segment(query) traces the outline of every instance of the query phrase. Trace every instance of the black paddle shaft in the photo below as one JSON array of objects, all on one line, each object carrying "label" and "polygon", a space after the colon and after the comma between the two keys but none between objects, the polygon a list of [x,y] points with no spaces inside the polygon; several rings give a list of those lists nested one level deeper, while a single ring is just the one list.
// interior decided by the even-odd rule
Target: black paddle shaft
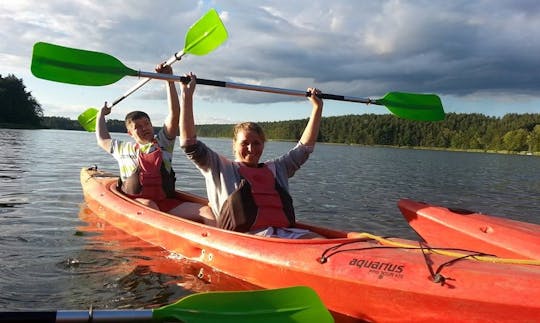
[{"label": "black paddle shaft", "polygon": [[0,312],[0,322],[5,323],[30,323],[34,322],[51,323],[56,323],[56,311],[44,311],[42,312]]},{"label": "black paddle shaft", "polygon": [[91,309],[87,311],[81,310],[36,311],[20,312],[0,312],[0,323],[74,323],[79,322],[84,323],[88,322],[99,323],[133,323],[152,322],[152,310],[93,310]]},{"label": "black paddle shaft", "polygon": [[[231,82],[220,81],[198,78],[197,79],[197,84],[228,88],[241,89],[270,93],[287,94],[285,95],[302,96],[308,97],[312,94],[309,92],[286,89],[271,87],[251,85]],[[377,104],[377,102],[368,98],[357,98],[347,97],[342,95],[338,95],[321,93],[319,97],[323,99],[328,99],[342,101],[350,101],[368,104],[371,103]],[[182,83],[186,83],[190,81],[190,77],[183,76],[179,78]]]}]

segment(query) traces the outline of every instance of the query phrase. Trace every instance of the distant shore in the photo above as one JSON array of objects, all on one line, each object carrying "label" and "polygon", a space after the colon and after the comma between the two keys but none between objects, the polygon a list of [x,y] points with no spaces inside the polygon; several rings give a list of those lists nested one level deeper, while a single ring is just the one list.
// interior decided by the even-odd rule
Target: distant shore
[{"label": "distant shore", "polygon": [[[381,145],[373,145],[353,144],[339,143],[321,142],[317,142],[317,144],[347,145],[352,146],[373,147],[390,148],[405,149],[422,150],[443,151],[458,152],[477,153],[498,154],[513,155],[536,156],[540,156],[540,152],[531,152],[523,151],[515,152],[517,151],[498,150],[470,149],[460,149],[450,148],[432,147],[410,146]],[[271,141],[291,141],[289,140],[268,140]]]},{"label": "distant shore", "polygon": [[[460,149],[450,148],[428,147],[414,147],[404,146],[398,147],[391,146],[395,148],[406,149],[429,150],[451,151],[460,152],[478,153],[499,154],[519,155],[534,156],[540,156],[540,152],[536,152],[518,151],[520,152],[503,150],[498,151],[494,150],[474,149]],[[385,146],[388,147],[390,146]]]},{"label": "distant shore", "polygon": [[[513,155],[534,156],[540,156],[540,152],[514,151],[500,150],[468,149],[445,148],[435,147],[407,146],[381,145],[373,145],[351,144],[342,143],[320,142],[316,143],[319,144],[347,145],[355,146],[378,147],[406,149],[424,150],[443,151],[463,152],[476,153],[499,154]],[[17,124],[0,123],[0,129],[26,129],[31,130],[48,129],[50,128],[28,126],[30,125]],[[291,140],[287,140],[271,139],[268,141],[293,141]],[[57,129],[60,130],[70,130],[68,129]]]}]

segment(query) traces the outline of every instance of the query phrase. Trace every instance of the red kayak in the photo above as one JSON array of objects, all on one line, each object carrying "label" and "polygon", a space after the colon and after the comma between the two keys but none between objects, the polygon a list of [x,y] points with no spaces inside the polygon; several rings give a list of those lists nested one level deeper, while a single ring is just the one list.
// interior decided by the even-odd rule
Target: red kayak
[{"label": "red kayak", "polygon": [[[91,168],[81,170],[81,182],[87,207],[106,221],[128,233],[173,253],[181,255],[229,275],[263,288],[274,288],[303,285],[313,288],[339,322],[349,322],[361,320],[381,322],[510,321],[536,321],[540,316],[540,269],[539,262],[503,263],[492,257],[471,258],[462,253],[430,248],[424,243],[394,238],[383,238],[365,233],[345,232],[298,223],[297,227],[308,228],[322,235],[325,239],[301,239],[295,240],[263,237],[224,230],[187,220],[148,208],[124,196],[116,190],[117,177]],[[177,199],[206,204],[206,199],[183,192],[177,192]]]},{"label": "red kayak", "polygon": [[433,246],[443,246],[476,251],[504,258],[529,259],[540,260],[540,225],[512,220],[494,216],[490,216],[470,211],[453,209],[428,204],[407,199],[401,199],[398,204],[400,210],[413,229],[428,243]]}]

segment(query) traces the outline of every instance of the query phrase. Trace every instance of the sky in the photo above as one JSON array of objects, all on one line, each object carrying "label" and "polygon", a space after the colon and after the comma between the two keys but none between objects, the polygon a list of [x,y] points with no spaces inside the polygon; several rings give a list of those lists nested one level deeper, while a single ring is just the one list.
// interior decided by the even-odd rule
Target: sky
[{"label": "sky", "polygon": [[[139,81],[136,77],[126,77],[111,85],[95,87],[59,83],[37,78],[30,71],[33,46],[36,42],[47,42],[63,46],[108,53],[132,69],[153,72],[156,65],[184,48],[186,34],[191,26],[211,8],[217,10],[228,32],[228,40],[208,55],[185,55],[172,67],[178,76],[193,71],[199,78],[296,90],[317,87],[325,93],[365,98],[379,98],[390,92],[434,93],[440,96],[446,112],[477,113],[499,117],[509,113],[540,113],[540,1],[534,0],[417,0],[413,1],[387,0],[236,1],[102,0],[51,0],[41,1],[19,0],[0,0],[0,75],[16,75],[42,106],[45,116],[56,116],[74,119],[89,107],[99,107],[118,98]],[[300,97],[198,85],[195,95],[195,118],[197,123],[234,123],[242,121],[276,121],[308,118],[311,108],[309,101]],[[128,111],[144,110],[155,120],[163,120],[167,111],[165,81],[153,80],[113,108],[112,118],[121,120]],[[323,116],[390,112],[384,107],[348,102],[325,100]]]}]

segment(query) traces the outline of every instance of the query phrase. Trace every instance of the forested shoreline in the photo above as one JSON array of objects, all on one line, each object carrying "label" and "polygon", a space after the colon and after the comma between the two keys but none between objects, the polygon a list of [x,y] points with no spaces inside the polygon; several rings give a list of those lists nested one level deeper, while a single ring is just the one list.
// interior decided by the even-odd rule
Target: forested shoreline
[{"label": "forested shoreline", "polygon": [[[318,142],[329,143],[375,146],[414,147],[442,149],[540,154],[540,114],[507,114],[502,117],[487,116],[482,114],[467,114],[447,113],[444,121],[432,122],[413,121],[401,119],[389,114],[378,115],[374,114],[350,115],[330,117],[323,117]],[[40,128],[74,130],[83,130],[77,121],[62,117],[44,117],[41,105],[26,89],[22,81],[13,75],[5,77],[0,76],[0,128]],[[295,141],[299,139],[308,119],[286,121],[260,122],[269,140],[282,140]],[[197,126],[198,135],[202,137],[232,137],[232,124],[205,124]],[[120,120],[107,120],[110,132],[126,132],[124,122]]]},{"label": "forested shoreline", "polygon": [[[508,114],[501,118],[487,116],[480,114],[464,114],[448,113],[444,121],[434,122],[413,121],[401,119],[389,114],[385,115],[368,114],[358,115],[349,115],[323,118],[319,135],[318,142],[329,143],[367,145],[378,145],[404,147],[418,147],[444,149],[504,152],[540,152],[540,114]],[[308,119],[268,122],[260,122],[269,140],[284,140],[295,141],[299,139]],[[198,135],[202,137],[220,137],[231,138],[233,124],[206,124],[197,126]],[[49,117],[44,117],[42,123],[43,127],[57,129],[82,130],[77,121],[65,118]],[[113,132],[125,132],[124,122],[119,120],[108,120],[108,127]]]}]

